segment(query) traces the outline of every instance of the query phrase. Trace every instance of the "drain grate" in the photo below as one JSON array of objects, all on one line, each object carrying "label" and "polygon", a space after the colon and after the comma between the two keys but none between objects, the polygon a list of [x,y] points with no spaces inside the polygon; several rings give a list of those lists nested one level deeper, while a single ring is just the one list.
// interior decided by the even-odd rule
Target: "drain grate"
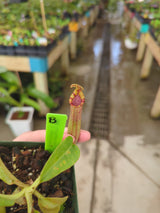
[{"label": "drain grate", "polygon": [[109,87],[109,80],[110,74],[109,76],[110,54],[110,25],[106,24],[104,28],[104,33],[103,35],[104,43],[102,55],[100,68],[99,73],[99,77],[96,92],[95,99],[93,107],[91,120],[90,129],[92,136],[104,139],[108,139],[109,135]]}]

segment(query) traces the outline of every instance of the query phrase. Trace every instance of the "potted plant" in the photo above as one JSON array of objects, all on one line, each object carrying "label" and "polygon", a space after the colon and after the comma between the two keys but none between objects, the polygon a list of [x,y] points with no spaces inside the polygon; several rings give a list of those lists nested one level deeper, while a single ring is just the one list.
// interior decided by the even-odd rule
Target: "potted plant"
[{"label": "potted plant", "polygon": [[[48,152],[43,149],[44,144],[40,143],[34,143],[30,142],[26,143],[22,142],[4,143],[0,143],[0,187],[0,209],[1,213],[8,212],[15,212],[41,213],[45,213],[72,212],[78,213],[77,204],[76,186],[74,174],[74,168],[72,167],[79,158],[80,152],[78,147],[73,143],[73,139],[69,136],[57,146],[53,153]],[[5,161],[8,157],[9,162]],[[11,168],[8,164],[13,165]],[[4,193],[4,186],[5,188],[6,193]]]},{"label": "potted plant", "polygon": [[[96,0],[92,1],[87,0],[78,2],[74,1],[67,3],[61,1],[55,0],[53,5],[53,1],[42,1],[20,0],[9,0],[0,5],[0,11],[1,9],[0,18],[0,54],[7,55],[13,55],[46,56],[50,51],[56,44],[58,40],[61,40],[69,33],[68,28],[68,24],[70,23],[70,19],[74,18],[77,22],[81,15],[87,10],[92,9],[94,5],[100,1]],[[63,11],[65,11],[68,13],[63,15]],[[16,4],[21,2],[25,2],[22,4]]]},{"label": "potted plant", "polygon": [[[73,84],[70,86],[76,88],[69,98],[70,108],[71,109],[69,119],[68,133],[74,136],[75,140],[73,143],[73,139],[70,135],[64,140],[62,140],[65,125],[67,117],[66,115],[54,114],[51,113],[47,114],[45,150],[41,149],[44,144],[28,142],[28,149],[24,148],[27,144],[23,142],[4,143],[0,143],[0,209],[2,213],[15,211],[23,213],[27,211],[29,213],[58,213],[73,212],[78,213],[78,208],[75,186],[73,183],[73,187],[69,187],[71,182],[67,181],[63,173],[61,179],[56,175],[60,175],[64,170],[65,173],[74,172],[73,167],[74,163],[79,159],[80,153],[80,149],[74,144],[78,141],[81,125],[81,114],[84,101],[84,95],[82,91],[84,89],[79,85]],[[67,199],[62,190],[59,186],[61,183],[63,188],[73,197],[71,207],[74,203],[74,209],[66,209],[66,205],[61,206]],[[7,146],[14,147],[11,151],[5,147]],[[39,146],[38,150],[34,149],[34,145]],[[54,176],[57,180],[56,184],[52,184],[55,181]],[[24,146],[23,149],[19,149],[20,146]],[[49,157],[49,159],[45,162],[43,161]],[[52,134],[56,131],[59,134]],[[70,176],[74,178],[74,173]],[[47,188],[49,190],[46,195]]]},{"label": "potted plant", "polygon": [[61,32],[57,29],[55,24],[52,20],[51,16],[48,18],[51,23],[51,25],[45,30],[42,24],[40,8],[40,2],[35,2],[28,0],[27,3],[16,5],[18,4],[9,4],[3,7],[2,8],[0,16],[0,53],[4,55],[16,55],[20,54],[23,55],[42,56],[46,56],[50,50],[50,49],[54,47],[57,41],[57,39]]},{"label": "potted plant", "polygon": [[40,106],[39,105],[35,99],[39,99],[41,100],[50,108],[56,107],[56,105],[50,96],[45,94],[40,91],[39,91],[32,85],[27,86],[26,88],[22,88],[22,85],[19,76],[18,76],[14,73],[6,70],[5,68],[1,67],[0,78],[1,79],[0,84],[0,103],[7,104],[11,107],[6,117],[6,122],[10,127],[14,135],[17,136],[23,133],[24,132],[29,131],[33,129],[33,116],[34,110],[35,108],[38,112],[40,110]]}]

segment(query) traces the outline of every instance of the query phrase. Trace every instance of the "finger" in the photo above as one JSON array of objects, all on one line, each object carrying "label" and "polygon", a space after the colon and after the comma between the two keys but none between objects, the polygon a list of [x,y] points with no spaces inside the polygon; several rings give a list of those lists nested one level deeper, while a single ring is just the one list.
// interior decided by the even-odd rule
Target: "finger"
[{"label": "finger", "polygon": [[46,130],[38,130],[34,131],[26,132],[15,138],[13,141],[21,141],[36,142],[45,142],[45,140]]},{"label": "finger", "polygon": [[[13,141],[20,141],[37,142],[45,142],[46,130],[38,130],[34,131],[26,132],[15,138]],[[89,132],[85,130],[80,130],[80,134],[78,142],[81,143],[85,142],[89,140],[90,140],[91,137],[90,132]],[[68,128],[65,128],[63,139],[67,137],[68,136],[72,136],[74,141],[74,137],[71,135],[67,133]]]},{"label": "finger", "polygon": [[[26,132],[15,138],[13,141],[28,141],[32,142],[30,141],[35,142],[45,142],[45,140],[46,130],[38,130],[34,131]],[[68,131],[64,132],[63,139],[64,139],[69,136],[70,136],[74,139],[72,140],[75,140],[74,137],[74,136],[71,135],[66,132]]]},{"label": "finger", "polygon": [[78,143],[83,143],[90,140],[91,138],[91,136],[90,132],[89,132],[85,130],[80,130],[80,135],[78,141]]},{"label": "finger", "polygon": [[[80,135],[79,136],[78,143],[83,143],[90,140],[91,139],[91,135],[89,131],[84,130],[80,130]],[[65,127],[64,135],[63,139],[68,136],[72,136],[73,137],[72,135],[68,134],[68,129],[69,128]]]}]

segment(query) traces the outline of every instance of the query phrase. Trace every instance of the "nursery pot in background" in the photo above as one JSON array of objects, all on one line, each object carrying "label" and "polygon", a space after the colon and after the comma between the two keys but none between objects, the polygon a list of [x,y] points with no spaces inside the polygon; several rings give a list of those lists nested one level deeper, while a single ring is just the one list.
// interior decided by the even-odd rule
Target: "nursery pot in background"
[{"label": "nursery pot in background", "polygon": [[136,49],[138,45],[137,41],[133,41],[128,37],[127,36],[124,40],[124,44],[127,49]]},{"label": "nursery pot in background", "polygon": [[12,107],[8,113],[5,120],[6,124],[8,124],[11,130],[14,135],[14,136],[18,136],[23,133],[29,131],[33,130],[33,120],[34,108],[32,107]]}]

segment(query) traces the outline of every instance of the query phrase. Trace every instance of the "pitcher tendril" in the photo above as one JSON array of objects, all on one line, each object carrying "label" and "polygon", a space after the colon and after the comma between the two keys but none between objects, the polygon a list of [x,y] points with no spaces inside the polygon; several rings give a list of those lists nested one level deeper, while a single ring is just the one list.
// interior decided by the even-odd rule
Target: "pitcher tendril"
[{"label": "pitcher tendril", "polygon": [[69,87],[74,88],[75,86],[75,89],[71,95],[69,99],[70,109],[70,113],[68,127],[68,134],[70,134],[74,136],[75,138],[75,144],[78,141],[81,127],[81,117],[83,105],[85,101],[85,98],[83,92],[82,93],[83,87],[77,84],[73,84]]}]

